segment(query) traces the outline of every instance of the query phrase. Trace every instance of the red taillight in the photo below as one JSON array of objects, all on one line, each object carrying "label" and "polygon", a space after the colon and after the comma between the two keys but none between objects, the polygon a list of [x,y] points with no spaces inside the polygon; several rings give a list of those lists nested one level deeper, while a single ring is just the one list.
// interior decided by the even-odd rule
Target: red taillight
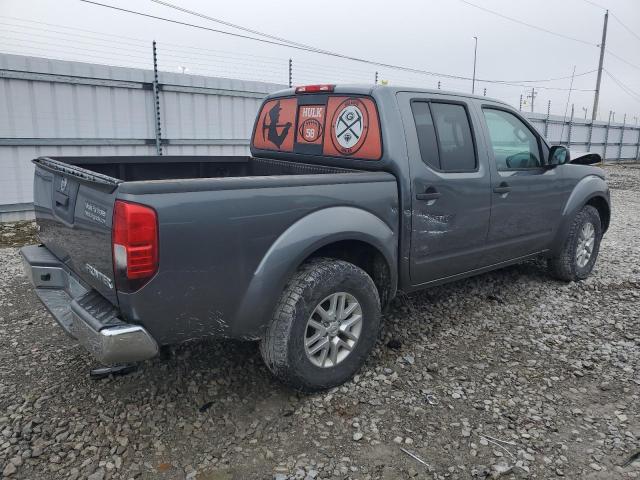
[{"label": "red taillight", "polygon": [[295,92],[296,94],[301,93],[310,93],[329,92],[333,92],[336,85],[330,84],[318,84],[316,85],[312,85],[300,86],[296,87]]},{"label": "red taillight", "polygon": [[158,268],[158,239],[157,216],[155,210],[143,205],[117,200],[114,207],[112,239],[114,271],[117,283],[121,280],[134,280],[135,285],[129,285],[133,288],[141,286],[140,280],[151,278],[156,272]]}]

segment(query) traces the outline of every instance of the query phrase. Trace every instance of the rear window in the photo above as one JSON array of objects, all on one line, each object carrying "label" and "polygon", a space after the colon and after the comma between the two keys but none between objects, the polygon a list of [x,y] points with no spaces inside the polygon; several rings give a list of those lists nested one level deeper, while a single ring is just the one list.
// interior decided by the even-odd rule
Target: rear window
[{"label": "rear window", "polygon": [[379,160],[382,154],[380,128],[377,109],[374,101],[370,97],[318,94],[320,95],[301,95],[272,99],[263,104],[255,126],[252,141],[252,149],[303,154],[355,158],[353,159]]}]

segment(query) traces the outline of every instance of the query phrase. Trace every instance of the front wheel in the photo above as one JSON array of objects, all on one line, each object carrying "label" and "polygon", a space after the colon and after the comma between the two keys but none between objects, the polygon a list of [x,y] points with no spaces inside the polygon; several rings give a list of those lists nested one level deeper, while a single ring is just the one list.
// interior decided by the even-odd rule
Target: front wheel
[{"label": "front wheel", "polygon": [[602,237],[602,229],[601,220],[597,209],[592,206],[587,205],[577,214],[572,223],[560,253],[549,260],[550,271],[556,278],[566,281],[576,281],[585,279],[589,276],[596,262]]},{"label": "front wheel", "polygon": [[275,376],[284,383],[298,390],[309,392],[327,389],[344,383],[360,369],[376,342],[380,328],[381,319],[379,295],[374,283],[368,274],[358,267],[346,261],[324,258],[319,258],[304,264],[293,276],[287,285],[261,343],[261,352],[266,365]]}]

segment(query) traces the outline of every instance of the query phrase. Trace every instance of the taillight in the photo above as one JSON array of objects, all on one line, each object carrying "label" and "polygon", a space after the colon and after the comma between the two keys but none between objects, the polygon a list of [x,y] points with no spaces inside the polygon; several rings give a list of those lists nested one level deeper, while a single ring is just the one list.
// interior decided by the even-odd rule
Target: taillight
[{"label": "taillight", "polygon": [[315,85],[311,85],[301,86],[296,87],[295,92],[296,94],[303,93],[313,93],[330,92],[334,92],[335,85],[331,84],[319,84]]},{"label": "taillight", "polygon": [[133,291],[141,287],[158,271],[158,238],[157,215],[154,209],[143,205],[124,201],[116,200],[113,215],[112,238],[114,272],[118,289],[125,291]]}]

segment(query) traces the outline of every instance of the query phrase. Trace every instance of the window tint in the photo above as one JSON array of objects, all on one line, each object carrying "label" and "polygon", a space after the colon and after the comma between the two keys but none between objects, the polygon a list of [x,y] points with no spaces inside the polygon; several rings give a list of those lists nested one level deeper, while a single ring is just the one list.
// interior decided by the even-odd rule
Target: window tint
[{"label": "window tint", "polygon": [[442,171],[470,171],[476,169],[476,161],[475,152],[471,130],[465,107],[459,105],[433,102],[431,108],[439,145],[440,167]]},{"label": "window tint", "polygon": [[440,166],[435,131],[428,102],[412,102],[411,106],[417,133],[420,152],[423,162],[434,168],[439,170]]},{"label": "window tint", "polygon": [[511,113],[494,109],[483,109],[484,115],[489,132],[494,155],[498,170],[504,170],[528,168],[537,168],[541,166],[539,146],[536,136],[521,120]]}]

